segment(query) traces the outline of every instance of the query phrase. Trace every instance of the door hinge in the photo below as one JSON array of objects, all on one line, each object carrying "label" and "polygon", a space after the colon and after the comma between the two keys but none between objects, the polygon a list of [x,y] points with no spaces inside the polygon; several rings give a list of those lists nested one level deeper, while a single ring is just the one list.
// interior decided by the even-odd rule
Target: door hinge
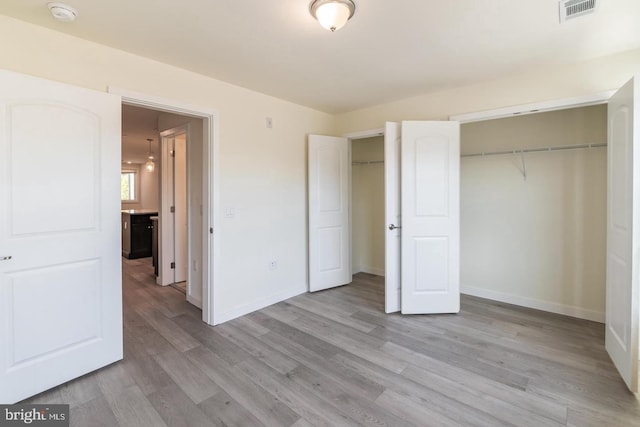
[{"label": "door hinge", "polygon": [[170,208],[170,212],[173,213],[175,213],[175,206],[171,206]]},{"label": "door hinge", "polygon": [[172,150],[169,152],[171,157],[175,157],[175,152],[176,151]]},{"label": "door hinge", "polygon": [[175,262],[171,262],[170,264],[170,268],[173,269],[175,269]]},{"label": "door hinge", "polygon": [[209,231],[210,231],[210,234],[213,234],[213,228],[211,227]]}]

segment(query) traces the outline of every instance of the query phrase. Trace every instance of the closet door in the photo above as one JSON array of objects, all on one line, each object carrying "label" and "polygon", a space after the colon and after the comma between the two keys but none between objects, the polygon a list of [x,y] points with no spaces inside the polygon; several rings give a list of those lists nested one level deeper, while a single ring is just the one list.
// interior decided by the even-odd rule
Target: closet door
[{"label": "closet door", "polygon": [[309,142],[308,192],[309,200],[309,280],[311,292],[343,285],[351,282],[350,255],[349,198],[349,159],[348,140],[344,138],[314,135],[309,135]]},{"label": "closet door", "polygon": [[401,267],[401,309],[404,314],[457,313],[460,307],[459,276],[459,255],[460,249],[459,212],[460,139],[458,122],[402,122],[401,161],[401,216],[402,220]]},{"label": "closet door", "polygon": [[387,225],[385,243],[385,313],[400,312],[401,273],[400,269],[401,257],[401,232],[400,197],[400,156],[401,128],[400,123],[392,122],[387,122],[385,128],[384,144],[385,168],[385,221]]},{"label": "closet door", "polygon": [[638,324],[639,284],[640,233],[638,216],[640,212],[640,111],[633,105],[640,94],[636,77],[623,86],[608,102],[608,122],[607,239],[606,317],[606,348],[629,389],[634,392],[638,392]]}]

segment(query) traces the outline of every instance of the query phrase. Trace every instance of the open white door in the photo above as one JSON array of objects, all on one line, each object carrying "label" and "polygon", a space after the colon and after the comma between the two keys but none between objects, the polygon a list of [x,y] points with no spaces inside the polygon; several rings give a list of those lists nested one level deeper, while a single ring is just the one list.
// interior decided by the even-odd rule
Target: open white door
[{"label": "open white door", "polygon": [[460,307],[459,276],[459,197],[460,143],[458,122],[410,122],[402,122],[401,161],[401,215],[402,219],[401,268],[401,309],[404,314],[457,313]]},{"label": "open white door", "polygon": [[640,94],[636,76],[610,98],[608,106],[608,168],[607,260],[606,299],[606,348],[614,363],[630,390],[634,392],[638,392],[638,325],[640,241],[640,143],[640,111],[634,108],[634,101]]},{"label": "open white door", "polygon": [[160,257],[159,284],[163,286],[188,281],[188,223],[187,200],[188,191],[187,184],[187,132],[180,127],[162,132],[161,137],[162,162],[161,175],[162,185],[160,219],[160,243],[159,251]]},{"label": "open white door", "polygon": [[[187,200],[188,191],[187,184],[187,133],[175,137],[174,144],[175,142],[173,159],[174,167],[174,187],[173,191],[174,195],[174,231],[175,235],[174,242],[174,260],[175,264],[174,275],[174,282],[177,283],[188,281],[188,223]],[[191,286],[187,286],[188,292]]]},{"label": "open white door", "polygon": [[123,358],[120,241],[120,173],[121,97],[0,70],[0,403],[14,403]]},{"label": "open white door", "polygon": [[385,170],[385,221],[387,225],[385,243],[385,313],[400,312],[400,294],[401,276],[400,272],[401,252],[401,232],[400,197],[400,147],[401,127],[399,123],[387,122],[385,126],[384,144]]},{"label": "open white door", "polygon": [[309,135],[309,164],[308,168],[309,202],[309,277],[310,291],[317,291],[351,283],[350,255],[349,198],[349,159],[348,140],[344,138],[314,135]]}]

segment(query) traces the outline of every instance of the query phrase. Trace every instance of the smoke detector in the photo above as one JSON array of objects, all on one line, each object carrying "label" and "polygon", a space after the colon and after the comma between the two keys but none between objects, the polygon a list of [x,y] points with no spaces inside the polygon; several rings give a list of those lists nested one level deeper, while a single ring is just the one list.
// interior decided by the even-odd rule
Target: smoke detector
[{"label": "smoke detector", "polygon": [[560,24],[570,19],[576,18],[595,11],[597,4],[597,0],[561,0],[559,3],[559,8]]},{"label": "smoke detector", "polygon": [[47,5],[53,17],[57,20],[64,22],[72,22],[77,18],[78,14],[77,10],[68,5],[61,3],[48,3]]}]

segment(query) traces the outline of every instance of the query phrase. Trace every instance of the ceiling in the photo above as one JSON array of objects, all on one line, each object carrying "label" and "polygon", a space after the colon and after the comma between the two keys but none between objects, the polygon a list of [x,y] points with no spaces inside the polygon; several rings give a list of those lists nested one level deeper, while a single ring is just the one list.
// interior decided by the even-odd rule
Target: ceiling
[{"label": "ceiling", "polygon": [[136,107],[127,105],[122,105],[122,163],[128,163],[141,164],[147,161],[149,153],[149,144],[147,139],[152,138],[151,151],[155,158],[159,159],[159,143],[158,120],[159,112],[154,110]]},{"label": "ceiling", "polygon": [[1,0],[0,13],[190,70],[260,92],[331,113],[339,113],[430,92],[496,78],[528,69],[584,60],[640,47],[640,0],[600,0],[595,12],[559,25],[558,0],[356,0],[356,14],[345,27],[333,34],[322,28],[308,13],[310,0],[108,0],[67,0],[80,13],[77,21],[70,24],[56,22],[49,14],[45,0]]}]

